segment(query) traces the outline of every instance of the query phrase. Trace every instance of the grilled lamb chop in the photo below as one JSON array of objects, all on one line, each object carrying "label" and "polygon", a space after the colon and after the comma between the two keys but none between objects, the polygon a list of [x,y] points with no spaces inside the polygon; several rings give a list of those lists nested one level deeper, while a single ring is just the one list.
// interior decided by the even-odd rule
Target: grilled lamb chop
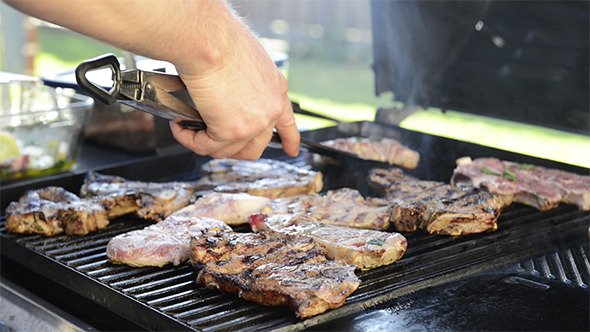
[{"label": "grilled lamb chop", "polygon": [[420,157],[419,153],[403,145],[397,140],[390,138],[384,138],[380,140],[373,140],[361,137],[351,137],[347,138],[339,138],[332,140],[323,142],[320,144],[339,150],[354,154],[365,160],[371,160],[389,163],[391,165],[397,165],[409,169],[413,169],[417,167]]},{"label": "grilled lamb chop", "polygon": [[324,247],[309,238],[298,236],[274,237],[265,232],[254,234],[212,230],[203,236],[191,239],[191,263],[202,267],[196,281],[209,288],[237,294],[245,299],[264,305],[279,306],[288,306],[294,310],[299,317],[304,318],[313,316],[342,305],[348,296],[358,288],[360,281],[354,273],[355,267],[344,263],[326,260]]},{"label": "grilled lamb chop", "polygon": [[220,193],[211,193],[201,197],[194,203],[174,212],[163,221],[155,225],[150,226],[142,230],[138,230],[117,236],[110,241],[107,247],[107,255],[112,262],[127,264],[133,266],[161,266],[171,263],[178,265],[188,260],[189,256],[189,244],[192,236],[197,236],[211,228],[229,230],[227,223],[239,224],[248,222],[248,216],[259,211],[269,199],[261,197],[257,197],[242,193],[238,194]]},{"label": "grilled lamb chop", "polygon": [[[506,205],[500,196],[472,188],[460,188],[455,186],[433,181],[409,180],[402,180],[388,184],[381,182],[386,187],[382,188],[388,195],[383,199],[392,205],[393,211],[391,221],[399,232],[412,232],[420,228],[431,234],[448,235],[463,235],[497,230],[497,220]],[[388,178],[383,176],[383,170],[380,169],[378,179]],[[375,178],[372,169],[369,173],[369,180]],[[393,174],[393,179],[399,175]],[[394,168],[393,173],[398,173]]]},{"label": "grilled lamb chop", "polygon": [[299,318],[308,318],[322,313],[329,309],[334,309],[343,305],[348,296],[354,292],[360,284],[360,280],[354,273],[355,267],[336,261],[327,261],[319,263],[305,263],[293,265],[285,265],[274,263],[268,263],[252,269],[247,269],[234,274],[218,273],[206,267],[199,272],[197,281],[206,287],[236,294],[245,299],[260,304],[272,306],[287,306],[293,309]]},{"label": "grilled lamb chop", "polygon": [[8,232],[26,234],[38,234],[52,236],[63,233],[70,235],[84,235],[103,228],[109,224],[106,213],[100,202],[90,199],[82,199],[60,187],[49,187],[28,192],[16,202],[10,203],[6,210],[6,228]]},{"label": "grilled lamb chop", "polygon": [[188,261],[190,252],[190,241],[193,236],[198,236],[210,229],[231,229],[226,224],[218,220],[196,215],[191,205],[172,214],[163,221],[140,230],[133,231],[119,235],[110,240],[107,246],[107,257],[114,264],[125,264],[136,267],[147,266],[156,266],[161,267],[170,263],[177,265]]},{"label": "grilled lamb chop", "polygon": [[329,191],[324,195],[313,194],[290,198],[282,198],[271,201],[263,210],[267,215],[284,214],[294,214],[308,217],[325,224],[335,225],[358,228],[384,230],[388,228],[390,224],[389,220],[392,212],[389,206],[381,201],[363,198],[359,191],[349,188],[343,188]]},{"label": "grilled lamb chop", "polygon": [[134,212],[140,218],[157,222],[162,220],[172,213],[191,203],[195,198],[195,184],[190,182],[169,182],[163,183],[132,181],[116,176],[103,175],[95,172],[90,171],[87,176],[81,189],[81,197],[100,197],[111,218],[117,216]]},{"label": "grilled lamb chop", "polygon": [[282,197],[301,195],[320,192],[323,186],[323,177],[321,173],[294,166],[284,162],[266,159],[260,159],[256,161],[248,161],[228,159],[215,159],[206,163],[202,168],[202,177],[197,183],[202,186],[212,186],[216,192],[228,192],[233,193],[244,192],[256,196],[268,197],[272,199]]},{"label": "grilled lamb chop", "polygon": [[514,202],[532,206],[541,211],[547,211],[556,207],[562,202],[576,205],[585,211],[590,211],[590,176],[586,176],[549,168],[500,160],[495,158],[480,158],[473,160],[468,157],[457,159],[457,167],[454,171],[450,182],[459,186],[472,186],[478,188],[483,188],[490,192],[502,196],[507,203]]},{"label": "grilled lamb chop", "polygon": [[270,262],[286,265],[291,265],[305,263],[316,263],[326,261],[326,250],[322,245],[315,242],[311,238],[300,236],[290,236],[276,237],[267,232],[257,233],[240,233],[224,230],[212,229],[202,236],[196,236],[191,239],[190,248],[190,260],[193,265],[206,265],[211,271],[234,274],[247,269],[251,269]]},{"label": "grilled lamb chop", "polygon": [[254,232],[267,231],[280,236],[308,236],[328,249],[326,254],[328,258],[356,266],[360,269],[368,269],[391,264],[401,258],[407,249],[407,240],[400,234],[373,230],[359,229],[323,224],[305,217],[295,217],[291,215],[274,215],[269,217],[262,213],[250,216],[250,224]]}]

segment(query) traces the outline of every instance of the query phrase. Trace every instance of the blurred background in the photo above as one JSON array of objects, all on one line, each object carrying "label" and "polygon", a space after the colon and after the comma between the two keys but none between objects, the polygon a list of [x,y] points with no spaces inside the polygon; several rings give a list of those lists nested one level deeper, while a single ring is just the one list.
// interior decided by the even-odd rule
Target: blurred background
[{"label": "blurred background", "polygon": [[[394,93],[377,87],[375,71],[375,53],[383,47],[383,43],[376,45],[374,26],[376,15],[375,8],[389,1],[287,0],[231,0],[230,3],[260,37],[267,50],[288,54],[288,67],[285,73],[289,81],[291,99],[300,103],[302,108],[343,121],[372,121],[376,118],[406,128],[581,166],[590,167],[590,153],[580,153],[580,151],[590,152],[590,140],[586,129],[571,131],[512,120],[509,116],[497,117],[445,108],[441,109],[438,105],[396,99]],[[83,61],[105,53],[113,53],[121,57],[121,51],[103,43],[81,36],[70,31],[23,15],[0,3],[1,48],[0,69],[5,72],[19,73],[40,77],[52,77],[71,70]],[[331,122],[298,115],[298,124],[301,130],[311,129],[335,124]],[[467,22],[471,34],[482,31],[483,22],[475,19]],[[511,40],[505,36],[493,35],[491,39],[498,49]],[[404,45],[394,49],[404,54]],[[582,74],[587,78],[587,65]],[[587,22],[588,12],[582,14]],[[490,1],[476,2],[484,5]],[[408,68],[411,73],[418,69]],[[588,121],[584,116],[581,121]],[[421,54],[428,57],[432,54]]]}]

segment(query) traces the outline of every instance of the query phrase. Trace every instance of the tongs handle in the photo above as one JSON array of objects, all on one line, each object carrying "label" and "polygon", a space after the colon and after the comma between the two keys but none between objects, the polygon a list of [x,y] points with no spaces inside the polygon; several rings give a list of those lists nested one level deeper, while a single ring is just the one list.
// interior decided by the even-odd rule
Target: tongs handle
[{"label": "tongs handle", "polygon": [[[122,82],[120,66],[118,59],[114,54],[107,54],[83,62],[79,64],[75,71],[76,80],[79,86],[87,91],[93,97],[106,104],[113,104],[119,97]],[[111,69],[112,74],[113,86],[108,90],[100,86],[93,83],[87,79],[86,74],[95,70],[102,69],[107,68]]]}]

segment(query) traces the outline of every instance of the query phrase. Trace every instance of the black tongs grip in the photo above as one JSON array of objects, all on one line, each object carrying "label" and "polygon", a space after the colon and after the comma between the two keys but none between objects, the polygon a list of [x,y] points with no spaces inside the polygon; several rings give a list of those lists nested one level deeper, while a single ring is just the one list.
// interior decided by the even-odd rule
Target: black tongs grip
[{"label": "black tongs grip", "polygon": [[[118,99],[122,80],[121,77],[120,65],[118,60],[114,54],[108,54],[82,62],[75,70],[75,75],[78,85],[91,94],[91,96],[106,104],[113,104]],[[88,79],[86,75],[90,72],[101,69],[106,68],[111,69],[113,77],[112,78],[114,83],[111,89],[107,90],[99,85],[95,84]]]},{"label": "black tongs grip", "polygon": [[[136,69],[130,69],[121,71],[119,62],[115,55],[107,54],[81,63],[76,69],[75,74],[78,85],[98,100],[106,104],[111,104],[117,101],[140,110],[169,120],[179,117],[203,121],[186,88],[179,76],[155,71],[147,71]],[[105,88],[92,82],[86,77],[89,73],[101,69],[110,69],[112,76],[112,88]]]}]

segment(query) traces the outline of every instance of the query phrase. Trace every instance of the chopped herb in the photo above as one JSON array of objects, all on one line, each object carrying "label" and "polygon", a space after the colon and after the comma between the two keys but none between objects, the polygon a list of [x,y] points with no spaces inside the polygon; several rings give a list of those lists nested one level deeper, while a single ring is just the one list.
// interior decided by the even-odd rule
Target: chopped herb
[{"label": "chopped herb", "polygon": [[528,164],[520,164],[522,165],[518,165],[517,168],[519,170],[532,170],[536,167],[534,165]]},{"label": "chopped herb", "polygon": [[483,168],[482,166],[481,172],[485,174],[500,176],[500,174],[495,172],[491,170],[485,166]]},{"label": "chopped herb", "polygon": [[72,214],[68,219],[66,222],[66,226],[67,225],[71,224],[69,223],[78,219],[78,216],[76,214]]},{"label": "chopped herb", "polygon": [[367,241],[367,244],[379,246],[383,246],[384,245],[384,241],[380,240],[370,239],[372,240]]},{"label": "chopped herb", "polygon": [[512,172],[508,170],[504,170],[502,176],[507,179],[511,181],[517,182],[518,180],[515,174]]}]

